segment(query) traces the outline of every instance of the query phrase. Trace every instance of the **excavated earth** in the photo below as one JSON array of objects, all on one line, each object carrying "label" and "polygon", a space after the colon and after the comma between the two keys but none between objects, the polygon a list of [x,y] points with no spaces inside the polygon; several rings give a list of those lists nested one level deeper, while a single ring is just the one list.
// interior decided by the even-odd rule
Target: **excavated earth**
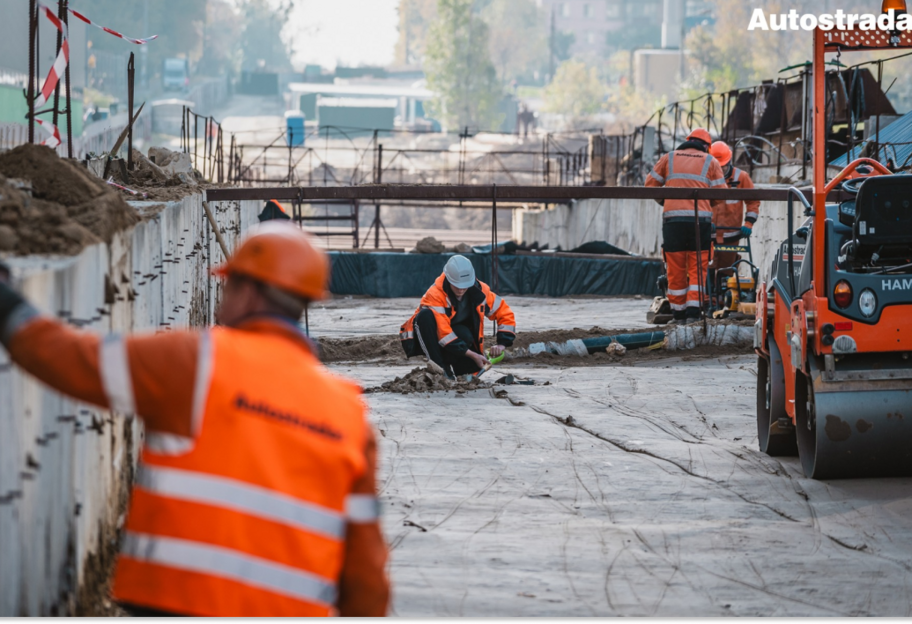
[{"label": "excavated earth", "polygon": [[101,241],[110,242],[114,234],[139,222],[137,214],[114,189],[105,184],[77,162],[59,158],[53,150],[45,146],[26,144],[0,154],[0,252],[11,252],[18,255],[41,254],[56,254],[75,255],[87,246]]},{"label": "excavated earth", "polygon": [[[560,356],[545,352],[534,356],[516,357],[508,356],[509,362],[561,366],[621,365],[644,361],[660,361],[664,358],[672,357],[699,358],[748,353],[752,350],[731,346],[704,346],[688,351],[684,354],[671,352],[660,349],[646,349],[628,350],[626,354],[621,356],[604,353],[597,353],[586,356]],[[324,338],[319,340],[323,361],[327,363],[358,362],[405,364],[410,361],[418,363],[418,359],[407,360],[397,335],[342,338]],[[526,348],[532,344],[546,342],[565,342],[569,340],[647,332],[643,329],[607,329],[593,327],[589,329],[552,330],[519,333],[513,348]]]}]

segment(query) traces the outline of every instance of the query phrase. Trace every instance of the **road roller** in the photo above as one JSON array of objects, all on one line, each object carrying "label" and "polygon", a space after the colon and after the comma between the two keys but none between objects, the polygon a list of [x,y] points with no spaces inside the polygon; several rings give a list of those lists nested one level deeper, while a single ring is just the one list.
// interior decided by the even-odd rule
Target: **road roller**
[{"label": "road roller", "polygon": [[758,285],[753,344],[758,357],[757,420],[760,450],[772,456],[798,455],[805,476],[820,480],[912,475],[912,175],[894,174],[875,159],[856,159],[831,180],[827,180],[825,144],[825,66],[826,54],[869,49],[912,48],[910,32],[869,31],[816,31],[813,67],[814,118],[813,123],[814,186],[811,192],[789,189],[788,222],[792,228],[794,208],[803,207],[806,220],[781,245],[766,280]]}]

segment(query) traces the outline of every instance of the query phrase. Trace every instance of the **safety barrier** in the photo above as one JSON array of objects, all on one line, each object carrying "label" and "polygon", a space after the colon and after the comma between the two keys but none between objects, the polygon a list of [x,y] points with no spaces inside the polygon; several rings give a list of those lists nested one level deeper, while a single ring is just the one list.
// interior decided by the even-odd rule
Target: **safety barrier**
[{"label": "safety barrier", "polygon": [[[0,349],[0,617],[72,614],[99,596],[106,570],[116,550],[116,534],[123,517],[142,431],[139,421],[73,401],[47,389],[11,364],[5,351]],[[179,327],[210,324],[217,299],[217,285],[209,277],[209,268],[224,259],[202,209],[200,195],[192,195],[174,203],[133,202],[145,220],[115,238],[110,245],[96,244],[74,257],[30,257],[10,259],[15,279],[27,297],[45,313],[62,318],[73,326],[103,333],[142,330],[166,331]],[[214,207],[220,230],[230,249],[240,234],[255,221],[259,202],[223,202]]]}]

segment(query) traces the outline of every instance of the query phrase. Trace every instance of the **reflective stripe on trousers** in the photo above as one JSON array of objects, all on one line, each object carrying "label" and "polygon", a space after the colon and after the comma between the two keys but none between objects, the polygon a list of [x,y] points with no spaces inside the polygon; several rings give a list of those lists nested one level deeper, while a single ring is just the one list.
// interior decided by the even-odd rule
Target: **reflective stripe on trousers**
[{"label": "reflective stripe on trousers", "polygon": [[124,536],[121,547],[121,556],[145,562],[232,580],[305,601],[331,606],[335,602],[337,592],[335,583],[331,580],[311,573],[223,547],[180,539],[128,532]]}]

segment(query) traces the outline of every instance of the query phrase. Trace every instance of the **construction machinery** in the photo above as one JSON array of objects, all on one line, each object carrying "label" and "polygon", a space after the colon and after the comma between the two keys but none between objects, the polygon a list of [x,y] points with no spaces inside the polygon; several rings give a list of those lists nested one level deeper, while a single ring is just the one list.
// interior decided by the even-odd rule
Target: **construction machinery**
[{"label": "construction machinery", "polygon": [[[803,204],[807,220],[781,245],[768,278],[758,289],[754,345],[758,358],[757,419],[760,449],[770,455],[798,455],[806,477],[828,479],[912,474],[912,315],[912,175],[894,175],[876,160],[860,159],[851,163],[831,181],[826,180],[825,54],[912,47],[910,32],[817,30],[815,34],[813,69],[813,137],[814,183],[812,203],[799,189],[789,189],[788,224],[792,228],[795,199]],[[885,0],[884,10],[905,3]]]},{"label": "construction machinery", "polygon": [[[746,245],[732,244],[723,240],[724,230],[740,230],[740,228],[717,227],[717,239],[713,248],[715,253],[729,252],[739,254],[747,254],[747,259],[741,257],[729,267],[708,270],[706,281],[708,288],[707,295],[711,316],[718,319],[725,319],[734,314],[734,318],[749,318],[755,316],[756,290],[760,271],[754,263],[749,237],[746,241]],[[746,267],[747,276],[742,274],[741,267]]]}]

